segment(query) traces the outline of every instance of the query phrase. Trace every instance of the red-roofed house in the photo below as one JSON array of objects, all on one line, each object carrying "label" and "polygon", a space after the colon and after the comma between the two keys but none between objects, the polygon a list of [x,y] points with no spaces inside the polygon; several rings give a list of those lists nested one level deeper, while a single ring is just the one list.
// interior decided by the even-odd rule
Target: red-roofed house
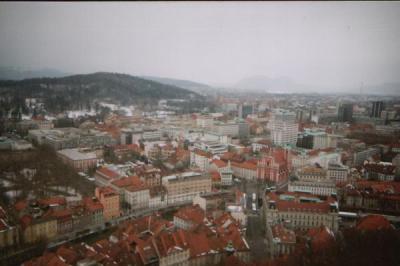
[{"label": "red-roofed house", "polygon": [[120,177],[120,173],[119,175],[118,173],[113,171],[106,167],[101,167],[96,171],[94,177],[95,175],[96,184],[103,185],[107,185],[114,180]]},{"label": "red-roofed house", "polygon": [[329,249],[334,242],[335,238],[334,234],[328,227],[324,226],[319,226],[321,227],[317,227],[309,229],[307,233],[307,237],[308,237],[311,243],[311,248],[314,252],[318,252],[320,251]]},{"label": "red-roofed house", "polygon": [[289,254],[294,251],[296,243],[296,236],[294,231],[289,229],[285,228],[283,224],[274,224],[276,225],[267,226],[266,230],[267,232],[267,250],[269,250],[269,254],[272,258]]},{"label": "red-roofed house", "polygon": [[199,205],[193,205],[195,206],[190,206],[182,208],[179,209],[174,215],[174,224],[176,227],[181,228],[187,230],[195,226],[200,224],[204,222],[205,217],[205,213],[203,209],[201,209]]},{"label": "red-roofed house", "polygon": [[148,208],[149,204],[150,196],[150,191],[148,186],[137,176],[128,176],[130,177],[125,177],[115,181],[111,183],[113,188],[114,188],[119,192],[121,197],[121,201],[125,201],[130,207],[130,209],[136,210],[139,209]]}]

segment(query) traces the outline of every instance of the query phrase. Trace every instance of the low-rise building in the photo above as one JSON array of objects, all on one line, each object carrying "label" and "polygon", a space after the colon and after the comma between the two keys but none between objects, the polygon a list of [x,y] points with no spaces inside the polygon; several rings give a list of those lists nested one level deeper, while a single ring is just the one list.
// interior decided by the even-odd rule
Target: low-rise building
[{"label": "low-rise building", "polygon": [[199,225],[203,223],[205,218],[205,211],[198,205],[194,205],[192,206],[184,207],[179,209],[174,215],[173,220],[174,225],[179,228],[186,230],[188,230],[195,226]]},{"label": "low-rise building", "polygon": [[267,245],[269,253],[269,256],[273,258],[276,257],[287,255],[293,252],[295,248],[296,244],[296,235],[294,231],[290,229],[285,228],[283,224],[275,224],[267,227],[266,234]]},{"label": "low-rise building", "polygon": [[96,153],[90,151],[86,151],[78,149],[65,149],[57,151],[57,155],[64,163],[69,165],[78,171],[86,171],[90,169],[95,167],[97,164],[97,158]]}]

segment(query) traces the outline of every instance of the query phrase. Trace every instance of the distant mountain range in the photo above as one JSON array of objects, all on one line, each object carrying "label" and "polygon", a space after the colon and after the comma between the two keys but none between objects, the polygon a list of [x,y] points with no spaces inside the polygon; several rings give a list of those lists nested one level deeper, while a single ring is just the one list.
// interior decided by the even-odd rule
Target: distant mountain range
[{"label": "distant mountain range", "polygon": [[160,77],[150,76],[142,76],[142,78],[155,81],[161,83],[165,84],[179,87],[184,88],[189,90],[203,95],[214,94],[216,89],[206,84],[187,80],[176,79]]},{"label": "distant mountain range", "polygon": [[254,76],[242,79],[233,85],[231,86],[240,90],[244,90],[257,92],[278,93],[282,92],[285,93],[292,93],[307,89],[306,86],[298,84],[294,81],[289,78],[284,77],[278,78],[270,78],[266,76]]},{"label": "distant mountain range", "polygon": [[86,106],[96,100],[106,100],[122,104],[146,103],[151,104],[156,104],[159,99],[191,99],[204,100],[203,96],[191,91],[175,86],[161,83],[129,75],[116,73],[99,72],[94,74],[76,75],[58,78],[42,78],[26,79],[18,81],[12,81],[8,80],[0,81],[0,96],[17,96],[21,98],[43,98],[45,101],[46,108],[55,111],[63,111],[63,109],[73,109],[82,106]]},{"label": "distant mountain range", "polygon": [[2,66],[1,68],[0,66],[0,80],[20,80],[33,78],[37,78],[50,77],[50,78],[57,77],[62,77],[66,76],[71,75],[70,73],[66,73],[55,69],[48,68],[36,70],[26,70],[18,68],[6,67]]},{"label": "distant mountain range", "polygon": [[341,93],[347,93],[357,94],[361,93],[365,94],[386,95],[400,95],[400,83],[385,83],[354,88],[325,88],[321,89],[320,87],[313,85],[300,84],[293,80],[285,77],[275,78],[270,78],[266,76],[255,76],[251,77],[245,78],[230,86],[237,91],[246,91],[270,93]]}]

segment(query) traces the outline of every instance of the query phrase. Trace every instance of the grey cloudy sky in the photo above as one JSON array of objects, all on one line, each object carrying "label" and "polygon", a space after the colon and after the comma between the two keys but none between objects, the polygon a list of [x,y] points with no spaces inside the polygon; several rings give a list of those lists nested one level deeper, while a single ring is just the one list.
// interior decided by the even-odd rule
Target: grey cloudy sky
[{"label": "grey cloudy sky", "polygon": [[186,79],[211,83],[234,83],[243,78],[255,75],[263,75],[271,77],[289,77],[301,83],[325,86],[358,86],[362,82],[369,84],[400,81],[400,2],[328,2],[312,3],[280,2],[270,3],[262,2],[198,3],[194,2],[178,3],[171,2],[133,3],[0,3],[0,65],[34,68],[53,68],[73,73],[104,71],[122,72],[137,75],[150,75]]}]

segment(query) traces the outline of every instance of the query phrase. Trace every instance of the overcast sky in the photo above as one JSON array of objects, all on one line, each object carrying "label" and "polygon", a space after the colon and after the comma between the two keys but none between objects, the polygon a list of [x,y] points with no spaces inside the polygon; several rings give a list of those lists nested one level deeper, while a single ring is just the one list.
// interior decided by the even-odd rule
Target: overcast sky
[{"label": "overcast sky", "polygon": [[261,75],[272,77],[289,77],[300,83],[333,87],[359,86],[363,82],[369,84],[400,81],[400,2],[327,2],[315,3],[277,2],[273,3],[259,2],[230,2],[176,3],[172,2],[134,3],[33,3],[0,3],[0,65],[35,69],[44,68],[53,68],[72,73],[85,73],[97,71],[121,72],[137,75],[150,75],[193,80],[212,84],[219,83],[229,84],[250,76]]}]

